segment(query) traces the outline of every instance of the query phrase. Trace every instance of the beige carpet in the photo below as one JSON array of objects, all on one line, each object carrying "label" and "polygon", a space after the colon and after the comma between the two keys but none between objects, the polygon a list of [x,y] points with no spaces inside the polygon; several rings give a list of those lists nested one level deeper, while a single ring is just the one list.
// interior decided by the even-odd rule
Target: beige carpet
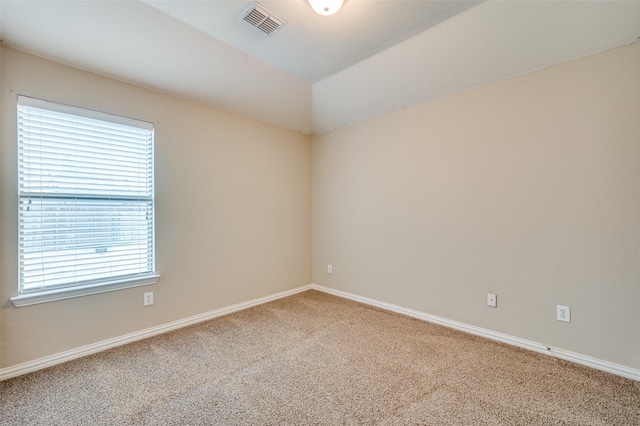
[{"label": "beige carpet", "polygon": [[310,291],[186,328],[0,383],[0,425],[451,425],[640,425],[640,383],[616,376],[317,292]]}]

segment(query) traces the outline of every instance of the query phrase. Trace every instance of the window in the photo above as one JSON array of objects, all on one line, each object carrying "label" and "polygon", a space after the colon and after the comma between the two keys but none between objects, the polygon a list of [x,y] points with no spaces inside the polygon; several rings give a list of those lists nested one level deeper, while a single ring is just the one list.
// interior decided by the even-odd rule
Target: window
[{"label": "window", "polygon": [[18,102],[19,283],[19,295],[11,299],[15,306],[19,306],[158,282],[154,269],[153,130],[153,124],[20,96]]}]

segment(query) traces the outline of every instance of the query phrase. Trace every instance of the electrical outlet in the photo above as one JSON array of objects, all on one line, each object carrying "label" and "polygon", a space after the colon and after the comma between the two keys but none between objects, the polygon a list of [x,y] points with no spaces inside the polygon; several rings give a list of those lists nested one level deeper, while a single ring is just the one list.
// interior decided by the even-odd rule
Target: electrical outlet
[{"label": "electrical outlet", "polygon": [[328,274],[332,274],[332,266],[333,265],[329,264],[327,266],[327,272]]},{"label": "electrical outlet", "polygon": [[497,298],[496,294],[487,293],[487,305],[491,307],[497,307]]},{"label": "electrical outlet", "polygon": [[143,304],[144,306],[148,306],[153,305],[154,301],[154,297],[153,292],[148,292],[144,293],[144,300]]},{"label": "electrical outlet", "polygon": [[565,306],[557,305],[557,320],[570,323],[571,321],[570,307]]}]

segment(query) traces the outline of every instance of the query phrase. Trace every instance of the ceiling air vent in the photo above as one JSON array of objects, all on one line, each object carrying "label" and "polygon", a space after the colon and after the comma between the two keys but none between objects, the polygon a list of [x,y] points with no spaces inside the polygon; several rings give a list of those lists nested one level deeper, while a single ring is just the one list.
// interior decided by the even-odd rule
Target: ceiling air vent
[{"label": "ceiling air vent", "polygon": [[285,25],[287,22],[270,11],[260,4],[256,2],[248,8],[242,15],[242,20],[243,20],[261,31],[265,34],[270,35]]}]

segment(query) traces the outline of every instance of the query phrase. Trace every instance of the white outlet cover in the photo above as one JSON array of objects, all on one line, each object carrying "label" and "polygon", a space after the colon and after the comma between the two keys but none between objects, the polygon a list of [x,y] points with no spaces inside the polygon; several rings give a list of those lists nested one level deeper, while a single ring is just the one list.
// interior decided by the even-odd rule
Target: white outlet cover
[{"label": "white outlet cover", "polygon": [[144,293],[144,300],[143,304],[144,306],[148,306],[153,305],[154,302],[153,297],[153,292],[148,292]]},{"label": "white outlet cover", "polygon": [[559,321],[571,323],[571,316],[570,307],[567,306],[557,305],[557,320]]},{"label": "white outlet cover", "polygon": [[497,298],[496,294],[487,293],[487,305],[491,307],[497,307]]}]

